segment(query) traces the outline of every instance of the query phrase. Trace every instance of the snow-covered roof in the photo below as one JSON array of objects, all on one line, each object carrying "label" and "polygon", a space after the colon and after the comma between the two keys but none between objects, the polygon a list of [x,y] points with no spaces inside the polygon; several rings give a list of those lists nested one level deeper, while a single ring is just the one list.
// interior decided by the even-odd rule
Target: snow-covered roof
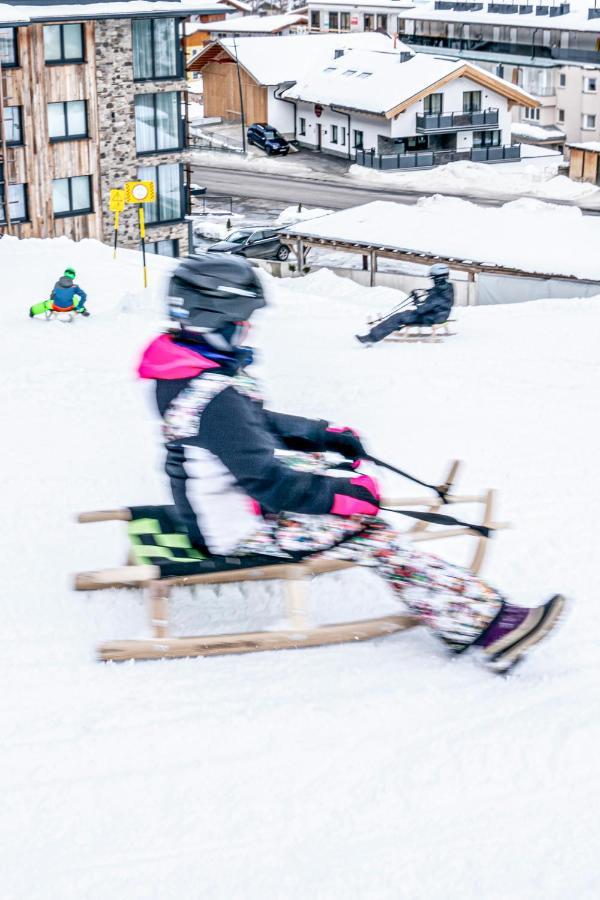
[{"label": "snow-covered roof", "polygon": [[589,249],[600,244],[600,217],[584,216],[580,209],[525,199],[508,203],[500,207],[485,207],[457,198],[433,196],[414,205],[379,201],[333,213],[318,219],[286,228],[285,233],[310,238],[321,238],[418,253],[429,253],[437,256],[489,266],[502,266],[536,274],[553,275],[600,281],[600,258]]},{"label": "snow-covered roof", "polygon": [[571,149],[576,149],[598,153],[600,154],[600,142],[583,142],[579,143],[568,143],[567,146]]},{"label": "snow-covered roof", "polygon": [[516,122],[511,125],[512,135],[526,138],[536,141],[563,141],[567,138],[565,132],[551,126],[542,126],[527,122]]},{"label": "snow-covered roof", "polygon": [[324,6],[334,6],[344,11],[360,11],[365,8],[375,8],[390,11],[397,11],[412,7],[414,4],[409,0],[347,0],[313,0],[309,0],[309,9],[317,9]]},{"label": "snow-covered roof", "polygon": [[74,19],[78,20],[129,16],[133,17],[159,15],[188,16],[194,14],[218,13],[223,11],[223,4],[216,0],[103,0],[103,2],[57,3],[50,2],[28,5],[16,2],[10,3],[0,3],[0,25],[25,24],[29,22]]},{"label": "snow-covered roof", "polygon": [[340,58],[327,61],[319,71],[315,65],[308,75],[285,92],[285,96],[289,98],[371,112],[391,116],[418,99],[435,86],[463,76],[484,84],[504,96],[508,96],[529,106],[538,104],[529,94],[470,63],[461,60],[416,53],[403,62],[401,52],[412,52],[405,44],[395,50],[373,51],[356,50],[347,52]]},{"label": "snow-covered roof", "polygon": [[[508,13],[488,12],[488,3],[483,0],[483,9],[477,10],[436,9],[434,3],[415,6],[402,12],[402,19],[450,22],[457,22],[543,29],[584,31],[596,34],[600,31],[600,24],[597,18],[588,19],[588,9],[593,6],[592,0],[585,0],[579,3],[575,0],[570,0],[571,11],[562,15],[536,15],[536,7],[543,5],[534,3],[532,13],[522,13],[518,12]],[[547,6],[558,6],[557,2],[542,4]]]},{"label": "snow-covered roof", "polygon": [[256,16],[241,16],[229,17],[226,21],[202,23],[201,27],[208,32],[214,32],[254,33],[263,34],[274,33],[298,25],[305,25],[308,21],[306,15],[291,14]]},{"label": "snow-covered roof", "polygon": [[230,58],[235,59],[236,53],[241,66],[261,85],[275,85],[298,80],[310,69],[322,66],[329,60],[333,59],[336,50],[365,49],[384,50],[393,47],[389,36],[378,33],[336,33],[332,34],[305,34],[299,35],[242,37],[237,39],[234,46],[233,38],[226,38],[209,44],[190,62],[188,69],[199,71],[223,49]]}]

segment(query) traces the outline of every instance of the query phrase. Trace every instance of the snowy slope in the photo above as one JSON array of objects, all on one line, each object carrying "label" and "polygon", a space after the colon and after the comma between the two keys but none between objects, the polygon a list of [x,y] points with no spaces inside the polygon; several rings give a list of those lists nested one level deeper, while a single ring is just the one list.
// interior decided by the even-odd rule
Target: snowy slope
[{"label": "snowy slope", "polygon": [[[600,301],[558,301],[457,311],[459,335],[441,345],[387,345],[365,352],[351,339],[369,312],[393,305],[398,294],[384,288],[370,292],[326,272],[287,282],[268,281],[272,302],[254,329],[272,407],[353,423],[368,436],[371,450],[429,479],[438,479],[452,455],[466,460],[462,484],[468,491],[492,484],[501,490],[501,515],[516,526],[495,539],[486,573],[520,603],[537,602],[555,588],[570,592],[577,602],[563,630],[508,680],[490,676],[469,659],[450,659],[420,630],[370,644],[254,656],[115,665],[98,665],[92,657],[98,640],[145,634],[142,603],[127,594],[73,594],[68,587],[72,571],[122,562],[124,549],[118,524],[76,526],[76,510],[166,499],[152,405],[132,373],[140,349],[158,325],[158,298],[171,261],[151,258],[151,289],[142,297],[137,255],[123,252],[115,263],[108,249],[88,243],[0,239],[3,430],[1,478],[4,560],[0,714],[0,835],[2,900],[238,900],[338,900],[479,900],[593,898],[597,897],[599,686],[596,512],[593,501],[599,494],[597,415]],[[177,620],[186,631],[268,625],[281,613],[277,585],[178,594]],[[320,579],[311,587],[316,619],[397,609],[373,573],[353,571]],[[29,321],[26,308],[45,294],[65,265],[75,265],[93,317],[70,325]],[[392,479],[385,484],[404,493],[411,488]]]}]

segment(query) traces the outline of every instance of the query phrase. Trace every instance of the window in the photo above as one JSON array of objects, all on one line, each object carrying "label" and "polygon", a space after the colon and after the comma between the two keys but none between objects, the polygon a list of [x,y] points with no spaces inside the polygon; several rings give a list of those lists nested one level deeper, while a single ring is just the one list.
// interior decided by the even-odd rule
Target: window
[{"label": "window", "polygon": [[582,114],[582,129],[587,130],[594,130],[596,127],[596,115],[586,114]]},{"label": "window", "polygon": [[336,125],[332,125],[331,128],[331,143],[333,144],[337,144],[338,142],[338,126]]},{"label": "window", "polygon": [[9,27],[0,28],[0,63],[5,67],[13,67],[18,65],[17,52],[16,29]]},{"label": "window", "polygon": [[22,145],[23,141],[22,132],[22,124],[21,107],[17,106],[5,107],[3,114],[3,125],[6,144],[9,146],[15,146]]},{"label": "window", "polygon": [[377,25],[377,29],[383,31],[387,32],[387,26],[388,16],[384,14],[382,15],[377,15],[376,19]]},{"label": "window", "polygon": [[534,109],[526,108],[524,113],[525,119],[536,121],[540,121],[540,109],[538,108]]},{"label": "window", "polygon": [[501,133],[497,130],[491,130],[487,131],[473,131],[473,147],[480,147],[499,146],[500,144]]},{"label": "window", "polygon": [[373,74],[370,72],[361,72],[358,76],[358,78],[360,78],[364,79],[369,77]]},{"label": "window", "polygon": [[175,18],[159,19],[135,19],[132,24],[133,34],[133,70],[134,80],[155,80],[163,78],[171,78],[180,76],[182,71],[181,53]]},{"label": "window", "polygon": [[424,113],[427,115],[438,115],[442,113],[443,109],[443,93],[428,94],[424,99]]},{"label": "window", "polygon": [[299,121],[299,134],[302,136],[306,135],[306,119],[300,116]]},{"label": "window", "polygon": [[54,217],[60,217],[88,213],[92,211],[91,194],[91,176],[76,176],[68,178],[56,179],[52,182]]},{"label": "window", "polygon": [[180,221],[184,216],[182,168],[178,163],[151,167],[143,167],[138,169],[138,178],[142,180],[153,181],[156,189],[156,202],[145,204],[145,216],[147,224],[154,224],[163,222]]},{"label": "window", "polygon": [[87,116],[86,101],[67,101],[67,102],[48,103],[48,125],[50,141],[56,141],[87,137]]},{"label": "window", "polygon": [[84,62],[83,34],[82,25],[78,24],[50,25],[44,25],[44,39],[45,59],[46,63],[55,64]]},{"label": "window", "polygon": [[174,150],[183,148],[184,139],[182,121],[180,114],[180,92],[164,92],[164,93],[140,95],[135,97],[135,111],[136,149],[138,153],[146,153],[164,150]]},{"label": "window", "polygon": [[350,31],[350,12],[340,12],[340,29],[343,31]]},{"label": "window", "polygon": [[310,17],[310,26],[311,30],[320,30],[320,11],[311,10]]},{"label": "window", "polygon": [[463,112],[471,113],[481,111],[481,91],[465,91],[463,94]]},{"label": "window", "polygon": [[353,145],[355,149],[363,149],[364,134],[362,130],[354,130],[353,134],[354,138]]},{"label": "window", "polygon": [[564,109],[557,109],[557,119],[558,123],[564,123],[565,121],[565,113]]},{"label": "window", "polygon": [[595,93],[597,90],[597,77],[584,77],[584,85],[583,90],[587,93]]},{"label": "window", "polygon": [[566,85],[566,73],[561,72],[559,75],[559,87],[565,87]]},{"label": "window", "polygon": [[340,127],[340,144],[345,146],[346,142],[346,127]]},{"label": "window", "polygon": [[146,244],[146,251],[153,254],[171,257],[179,257],[179,240],[175,239],[164,239],[159,241],[153,242]]},{"label": "window", "polygon": [[346,69],[343,73],[344,76],[352,76],[356,74],[357,70],[349,69],[347,71]]},{"label": "window", "polygon": [[337,12],[330,12],[329,15],[328,23],[329,30],[333,30],[337,31],[339,28],[339,18]]},{"label": "window", "polygon": [[[4,186],[8,188],[8,198],[9,214],[11,222],[23,222],[27,220],[26,186],[23,184],[9,184]],[[6,224],[6,215],[4,203],[4,189],[0,187],[0,223]],[[0,163],[0,185],[2,182],[2,167]]]},{"label": "window", "polygon": [[371,14],[364,14],[364,31],[374,31],[374,16]]}]

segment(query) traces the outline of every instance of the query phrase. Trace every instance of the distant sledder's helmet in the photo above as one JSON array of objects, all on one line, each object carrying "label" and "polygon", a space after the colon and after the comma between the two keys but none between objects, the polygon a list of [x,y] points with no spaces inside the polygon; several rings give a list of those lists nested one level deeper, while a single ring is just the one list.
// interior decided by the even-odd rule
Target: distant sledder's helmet
[{"label": "distant sledder's helmet", "polygon": [[448,280],[449,274],[449,267],[445,264],[439,263],[431,266],[429,270],[429,276],[433,279],[435,283]]},{"label": "distant sledder's helmet", "polygon": [[230,350],[240,345],[246,332],[247,322],[254,311],[266,305],[263,289],[256,271],[246,260],[235,256],[208,254],[184,259],[176,270],[170,281],[167,301],[170,320],[173,324],[172,331],[189,341],[204,341],[220,350]]}]

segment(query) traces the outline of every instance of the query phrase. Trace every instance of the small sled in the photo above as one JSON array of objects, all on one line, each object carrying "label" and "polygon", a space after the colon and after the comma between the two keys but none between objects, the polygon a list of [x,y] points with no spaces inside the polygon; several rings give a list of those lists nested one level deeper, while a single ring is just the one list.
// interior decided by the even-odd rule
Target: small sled
[{"label": "small sled", "polygon": [[431,325],[408,325],[388,336],[383,340],[408,343],[422,342],[425,343],[441,343],[445,337],[454,336],[458,333],[449,331],[449,325],[457,320],[450,319],[445,322]]},{"label": "small sled", "polygon": [[[153,506],[81,513],[77,518],[82,523],[119,520],[128,524],[130,547],[127,565],[117,568],[79,573],[74,578],[74,590],[87,592],[109,589],[132,589],[145,591],[147,595],[152,636],[145,639],[111,641],[98,647],[98,658],[103,661],[142,660],[233,654],[328,645],[367,640],[396,633],[420,624],[415,617],[404,614],[317,626],[308,624],[305,603],[308,578],[349,568],[355,563],[339,560],[324,559],[316,555],[297,561],[276,557],[203,557],[190,543],[187,535],[173,529],[170,507]],[[284,630],[189,636],[169,636],[168,631],[168,606],[171,587],[265,581],[275,579],[284,582],[287,599],[287,626]],[[461,535],[474,535],[478,540],[469,567],[475,574],[481,569],[487,547],[487,537],[467,526],[432,530],[430,523],[418,521],[404,533],[413,542],[443,539]],[[448,496],[447,503],[483,504],[483,524],[492,530],[507,526],[493,522],[493,491],[477,495]],[[429,512],[436,512],[443,506],[440,498],[399,498],[383,500],[383,505],[396,508],[423,507]],[[460,462],[454,461],[443,488],[450,490],[456,477]]]}]

